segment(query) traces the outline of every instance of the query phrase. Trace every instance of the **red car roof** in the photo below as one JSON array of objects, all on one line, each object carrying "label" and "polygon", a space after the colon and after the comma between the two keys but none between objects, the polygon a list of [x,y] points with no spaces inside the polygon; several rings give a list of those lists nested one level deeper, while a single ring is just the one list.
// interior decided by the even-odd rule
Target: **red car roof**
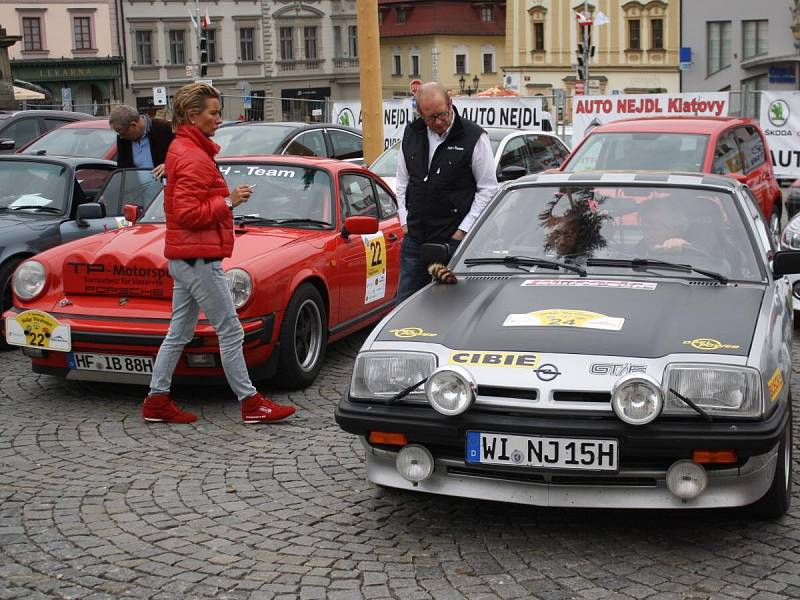
[{"label": "red car roof", "polygon": [[620,120],[598,126],[592,129],[591,133],[653,132],[658,132],[698,134],[712,134],[720,131],[734,124],[756,124],[752,119],[732,117],[710,117],[676,116],[674,117],[660,117],[638,118]]},{"label": "red car roof", "polygon": [[73,128],[102,129],[111,129],[108,120],[104,118],[97,118],[99,119],[94,119],[79,121],[68,123],[58,128],[72,129]]}]

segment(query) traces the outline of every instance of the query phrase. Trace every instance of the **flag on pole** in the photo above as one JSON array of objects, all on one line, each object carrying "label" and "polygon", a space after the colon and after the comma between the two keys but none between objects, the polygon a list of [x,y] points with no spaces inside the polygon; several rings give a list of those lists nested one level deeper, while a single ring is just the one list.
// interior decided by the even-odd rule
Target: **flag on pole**
[{"label": "flag on pole", "polygon": [[205,14],[202,18],[201,22],[201,26],[205,29],[209,27],[211,22],[209,17],[208,8],[206,8]]},{"label": "flag on pole", "polygon": [[187,11],[190,17],[192,24],[196,31],[198,28],[198,24],[193,14],[192,13],[191,9],[187,8]]},{"label": "flag on pole", "polygon": [[609,17],[602,12],[603,11],[598,11],[594,21],[594,24],[598,26],[604,25],[609,23],[610,21]]},{"label": "flag on pole", "polygon": [[580,26],[589,26],[592,24],[592,20],[590,16],[577,11],[576,12],[576,20]]}]

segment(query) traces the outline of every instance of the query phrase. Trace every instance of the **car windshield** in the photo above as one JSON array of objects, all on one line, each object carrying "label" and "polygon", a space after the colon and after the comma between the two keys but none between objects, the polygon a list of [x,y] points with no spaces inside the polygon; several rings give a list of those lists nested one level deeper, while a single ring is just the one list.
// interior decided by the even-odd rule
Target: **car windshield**
[{"label": "car windshield", "polygon": [[109,129],[73,128],[66,129],[60,128],[49,132],[26,148],[24,154],[45,153],[49,155],[72,156],[95,158],[104,158],[117,139],[114,131]]},{"label": "car windshield", "polygon": [[[230,189],[242,184],[255,185],[250,199],[234,208],[234,216],[238,222],[250,225],[273,225],[277,224],[302,227],[320,228],[335,224],[333,208],[331,179],[327,172],[321,169],[268,163],[249,163],[225,163],[219,167]],[[151,205],[140,222],[165,223],[163,193]]]},{"label": "car windshield", "polygon": [[648,170],[701,172],[708,142],[710,136],[701,134],[668,133],[658,132],[627,132],[625,133],[594,133],[579,147],[565,165],[564,170],[571,171]]},{"label": "car windshield", "polygon": [[382,177],[396,177],[397,161],[399,156],[401,143],[397,142],[378,157],[369,168],[372,172]]},{"label": "car windshield", "polygon": [[15,210],[55,213],[64,213],[67,201],[68,183],[71,183],[66,167],[55,164],[22,160],[16,161],[0,161],[0,209],[4,211]]},{"label": "car windshield", "polygon": [[268,155],[277,153],[280,142],[296,128],[295,126],[269,125],[235,125],[219,128],[213,137],[213,141],[221,147],[217,157],[253,155]]},{"label": "car windshield", "polygon": [[606,185],[574,185],[559,187],[528,186],[510,189],[492,206],[477,230],[472,233],[459,256],[456,270],[474,272],[510,272],[510,267],[536,272],[552,270],[554,266],[522,264],[530,259],[558,261],[581,267],[589,273],[618,274],[633,270],[640,276],[685,276],[674,269],[668,270],[641,264],[650,261],[664,261],[710,271],[732,280],[761,281],[763,277],[753,244],[731,192],[686,187],[660,186],[610,187]]}]

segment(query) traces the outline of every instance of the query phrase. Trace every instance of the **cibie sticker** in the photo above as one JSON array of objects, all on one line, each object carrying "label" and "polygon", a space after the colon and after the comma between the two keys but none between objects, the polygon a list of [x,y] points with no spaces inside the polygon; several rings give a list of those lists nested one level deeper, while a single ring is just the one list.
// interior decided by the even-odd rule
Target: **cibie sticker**
[{"label": "cibie sticker", "polygon": [[386,246],[384,237],[382,231],[375,234],[362,235],[365,248],[366,266],[366,282],[364,303],[368,304],[374,301],[384,298],[386,291]]},{"label": "cibie sticker", "polygon": [[506,352],[502,351],[492,352],[464,350],[452,351],[448,360],[449,364],[465,365],[487,367],[522,368],[536,368],[539,364],[539,357],[536,353]]},{"label": "cibie sticker", "polygon": [[508,315],[503,323],[503,327],[567,327],[604,330],[611,331],[621,331],[625,318],[612,317],[590,311],[566,309],[547,309],[526,313]]},{"label": "cibie sticker", "polygon": [[775,401],[780,393],[784,386],[784,381],[783,376],[780,369],[776,369],[772,375],[768,382],[768,389],[770,396],[771,401]]},{"label": "cibie sticker", "polygon": [[69,325],[62,324],[48,314],[40,311],[30,310],[19,314],[15,317],[6,318],[6,339],[9,344],[20,346],[33,347],[68,352],[71,348],[71,337]]}]

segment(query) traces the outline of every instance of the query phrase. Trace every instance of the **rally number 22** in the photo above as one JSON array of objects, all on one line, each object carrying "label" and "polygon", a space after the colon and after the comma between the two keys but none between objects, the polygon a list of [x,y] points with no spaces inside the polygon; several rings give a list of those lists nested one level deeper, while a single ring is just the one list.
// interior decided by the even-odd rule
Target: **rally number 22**
[{"label": "rally number 22", "polygon": [[382,264],[381,249],[381,245],[379,241],[370,241],[370,248],[372,255],[371,262],[371,266],[374,267],[378,266]]}]

